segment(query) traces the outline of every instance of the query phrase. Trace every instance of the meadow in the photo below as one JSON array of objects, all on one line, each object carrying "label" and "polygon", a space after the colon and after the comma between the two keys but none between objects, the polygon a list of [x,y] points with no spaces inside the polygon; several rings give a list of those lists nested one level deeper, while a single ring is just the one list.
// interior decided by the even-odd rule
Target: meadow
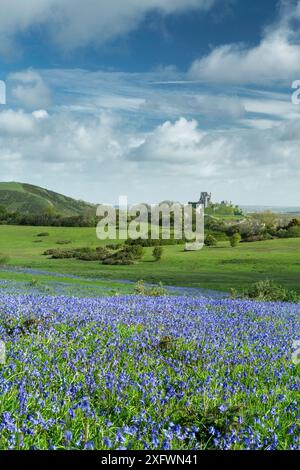
[{"label": "meadow", "polygon": [[[144,257],[141,261],[131,266],[113,266],[103,265],[98,262],[87,262],[74,259],[63,259],[55,260],[41,255],[46,249],[60,247],[55,243],[60,240],[70,240],[71,244],[66,247],[99,246],[110,242],[97,240],[94,228],[1,226],[0,231],[0,252],[10,257],[8,265],[15,268],[26,268],[38,271],[44,271],[44,276],[40,272],[39,279],[54,280],[57,273],[64,274],[66,282],[74,283],[74,276],[97,279],[108,286],[111,281],[126,280],[136,281],[143,279],[148,282],[156,283],[160,281],[168,285],[198,287],[230,292],[231,287],[240,290],[246,287],[251,283],[270,277],[275,281],[290,289],[300,292],[300,238],[288,239],[280,239],[251,243],[240,243],[238,247],[232,249],[227,242],[220,242],[217,247],[206,247],[202,250],[197,252],[184,252],[184,245],[170,246],[164,247],[164,253],[160,262],[154,262],[151,248],[146,248]],[[35,274],[27,274],[21,271],[8,273],[4,271],[0,271],[0,278],[15,280],[30,280]],[[50,236],[38,238],[37,233],[48,231]]]},{"label": "meadow", "polygon": [[0,366],[0,449],[267,449],[300,449],[299,393],[300,389],[299,373],[300,367],[292,362],[293,341],[300,338],[299,305],[182,297],[160,297],[154,298],[138,296],[83,298],[12,293],[6,295],[2,290],[1,297],[0,337],[6,346],[6,363]]},{"label": "meadow", "polygon": [[[300,365],[293,362],[294,342],[300,339],[299,304],[258,302],[202,296],[202,287],[225,291],[232,287],[242,288],[252,281],[269,277],[299,292],[300,239],[293,239],[241,244],[233,249],[226,243],[196,252],[185,252],[182,245],[164,247],[163,259],[154,263],[151,248],[147,248],[141,261],[131,266],[111,266],[73,259],[51,259],[42,254],[46,249],[58,247],[57,241],[71,240],[67,247],[98,246],[107,244],[96,239],[94,228],[69,228],[0,226],[1,258],[8,257],[0,269],[0,339],[5,344],[6,358],[0,365],[0,449],[199,449],[300,449],[300,419],[299,415]],[[167,288],[168,295],[153,297],[134,295],[134,284],[125,280],[137,281],[142,278],[149,282],[162,281],[175,289]],[[36,236],[46,230],[50,235],[43,237]]]}]

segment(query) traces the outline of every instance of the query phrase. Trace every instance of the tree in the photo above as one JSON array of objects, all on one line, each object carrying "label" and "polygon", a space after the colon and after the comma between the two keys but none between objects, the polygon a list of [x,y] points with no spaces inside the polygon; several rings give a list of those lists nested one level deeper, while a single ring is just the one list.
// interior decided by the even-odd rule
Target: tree
[{"label": "tree", "polygon": [[206,246],[217,246],[217,239],[213,236],[209,234],[209,235],[206,236],[205,241],[206,242],[204,242]]},{"label": "tree", "polygon": [[136,259],[140,259],[143,257],[144,253],[144,248],[140,245],[129,245],[125,247],[124,246],[123,252],[130,254]]},{"label": "tree", "polygon": [[235,247],[240,243],[241,239],[241,235],[239,233],[235,233],[235,235],[234,233],[230,239],[230,241],[231,247]]},{"label": "tree", "polygon": [[152,254],[155,260],[155,261],[159,261],[161,259],[163,252],[163,248],[161,246],[158,246],[154,247]]},{"label": "tree", "polygon": [[289,228],[294,227],[299,227],[300,225],[300,219],[297,218],[293,218],[289,223],[287,227]]}]

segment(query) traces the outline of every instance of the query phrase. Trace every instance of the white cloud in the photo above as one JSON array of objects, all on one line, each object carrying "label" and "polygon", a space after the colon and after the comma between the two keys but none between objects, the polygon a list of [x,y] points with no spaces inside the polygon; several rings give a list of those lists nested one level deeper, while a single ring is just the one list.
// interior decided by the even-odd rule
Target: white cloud
[{"label": "white cloud", "polygon": [[142,143],[137,148],[131,157],[132,159],[150,160],[154,162],[168,162],[173,163],[180,162],[182,163],[196,160],[199,150],[201,141],[205,134],[200,132],[198,128],[198,123],[194,120],[189,121],[185,118],[181,118],[173,124],[169,121],[168,121],[157,127],[154,132],[148,134]]},{"label": "white cloud", "polygon": [[50,115],[44,110],[39,110],[32,113],[27,113],[20,111],[7,110],[0,113],[0,156],[8,151],[20,153],[24,161],[29,161],[53,163],[61,162],[65,164],[77,164],[88,171],[94,162],[110,161],[122,158],[126,147],[123,143],[127,137],[118,130],[118,119],[107,113],[103,113],[91,119],[84,119],[78,120],[69,114],[62,114]]},{"label": "white cloud", "polygon": [[286,98],[285,100],[260,99],[246,98],[243,100],[246,112],[254,113],[263,114],[275,117],[282,120],[290,119],[292,120],[300,118],[300,107],[293,104],[290,99]]},{"label": "white cloud", "polygon": [[8,78],[12,84],[12,88],[11,92],[13,97],[16,99],[17,103],[25,107],[26,108],[35,109],[49,106],[51,102],[51,94],[49,89],[43,80],[39,73],[32,69],[29,69],[24,71],[11,74]]},{"label": "white cloud", "polygon": [[46,110],[40,109],[41,110],[37,110],[33,112],[32,111],[32,115],[37,119],[46,119],[50,116],[49,115]]},{"label": "white cloud", "polygon": [[191,116],[191,115],[204,116],[211,119],[234,119],[241,118],[245,113],[245,108],[241,98],[234,96],[229,96],[217,94],[216,95],[196,92],[192,93],[190,91],[186,92],[180,91],[170,93],[157,90],[140,104],[140,110],[146,112],[159,115],[160,117],[165,115],[170,116],[186,115]]},{"label": "white cloud", "polygon": [[299,28],[296,22],[300,20],[300,0],[295,4],[282,2],[283,7],[281,17],[278,23],[265,30],[263,38],[257,46],[250,48],[243,44],[235,44],[223,45],[216,48],[207,56],[195,61],[192,65],[189,72],[189,77],[195,79],[203,79],[211,82],[256,83],[262,83],[268,81],[285,80],[289,79],[292,80],[298,77],[300,73],[300,46],[299,42],[300,38]]},{"label": "white cloud", "polygon": [[46,114],[40,110],[38,114],[8,110],[0,113],[0,158],[3,180],[16,179],[39,184],[67,194],[94,201],[115,200],[119,194],[127,194],[133,198],[133,203],[140,200],[179,199],[190,198],[202,187],[211,189],[216,197],[231,198],[237,202],[260,203],[266,187],[269,200],[263,201],[275,203],[285,198],[288,204],[290,191],[293,190],[295,204],[300,203],[298,185],[300,173],[299,149],[300,143],[300,128],[296,122],[289,121],[274,128],[259,127],[216,130],[203,130],[195,119],[180,118],[172,122],[166,121],[146,133],[128,126],[127,122],[111,113],[103,112],[97,116],[77,119],[71,113]]},{"label": "white cloud", "polygon": [[0,138],[2,134],[7,134],[13,136],[32,135],[36,130],[33,116],[25,113],[21,110],[19,111],[9,110],[5,110],[0,113]]},{"label": "white cloud", "polygon": [[263,129],[269,129],[280,125],[280,121],[276,121],[268,119],[241,119],[240,122],[242,125],[250,128]]},{"label": "white cloud", "polygon": [[147,162],[158,163],[161,171],[163,166],[167,168],[175,167],[180,173],[193,175],[201,178],[205,177],[216,178],[220,180],[230,177],[234,181],[239,182],[251,173],[253,180],[260,177],[262,184],[266,169],[269,177],[275,179],[282,175],[294,177],[300,174],[300,162],[297,155],[297,145],[300,145],[300,128],[293,123],[269,129],[262,128],[246,129],[235,129],[220,131],[202,131],[195,120],[189,120],[182,118],[174,123],[166,122],[147,135],[142,143],[137,146],[130,156],[130,158],[140,162]]},{"label": "white cloud", "polygon": [[1,9],[3,13],[0,17],[0,51],[3,53],[11,51],[16,34],[25,31],[34,26],[46,26],[54,42],[64,49],[70,49],[85,46],[91,42],[100,45],[107,41],[136,29],[139,23],[150,10],[159,9],[164,14],[174,13],[193,8],[206,10],[212,6],[215,0],[93,0],[28,0],[20,2],[20,0],[1,0]]},{"label": "white cloud", "polygon": [[31,70],[15,74],[8,83],[8,90],[15,83],[29,84],[41,77],[47,87],[53,89],[53,105],[47,111],[44,107],[22,110],[1,108],[0,119],[0,160],[2,180],[19,180],[39,184],[66,194],[92,201],[116,201],[118,194],[127,194],[133,202],[144,200],[151,202],[164,199],[189,200],[202,188],[213,191],[215,199],[231,199],[236,202],[251,203],[291,203],[291,193],[295,204],[299,203],[299,189],[300,163],[299,158],[300,134],[299,117],[300,106],[291,105],[289,96],[279,92],[231,87],[227,94],[220,95],[220,87],[213,88],[195,84],[168,87],[153,84],[160,74],[121,74],[109,72],[89,72],[82,70],[69,70],[35,71]]}]

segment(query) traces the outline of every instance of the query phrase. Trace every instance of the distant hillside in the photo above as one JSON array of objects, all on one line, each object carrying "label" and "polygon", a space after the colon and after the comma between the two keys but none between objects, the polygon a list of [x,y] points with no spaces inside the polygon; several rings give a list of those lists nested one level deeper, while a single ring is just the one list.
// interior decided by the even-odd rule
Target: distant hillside
[{"label": "distant hillside", "polygon": [[95,205],[74,199],[57,193],[34,185],[12,182],[2,182],[0,185],[0,206],[3,206],[7,211],[12,212],[17,211],[23,214],[39,214],[46,211],[60,214],[64,216],[73,216],[85,214],[91,212],[95,213]]}]

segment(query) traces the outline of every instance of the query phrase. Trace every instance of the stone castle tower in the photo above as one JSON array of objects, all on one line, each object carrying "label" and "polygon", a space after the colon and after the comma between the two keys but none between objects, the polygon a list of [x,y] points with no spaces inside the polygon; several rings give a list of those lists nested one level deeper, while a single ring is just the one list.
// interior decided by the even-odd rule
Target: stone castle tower
[{"label": "stone castle tower", "polygon": [[211,201],[211,193],[205,192],[201,192],[199,201],[195,202],[188,202],[194,207],[192,208],[196,208],[201,204],[206,208],[210,205]]}]

